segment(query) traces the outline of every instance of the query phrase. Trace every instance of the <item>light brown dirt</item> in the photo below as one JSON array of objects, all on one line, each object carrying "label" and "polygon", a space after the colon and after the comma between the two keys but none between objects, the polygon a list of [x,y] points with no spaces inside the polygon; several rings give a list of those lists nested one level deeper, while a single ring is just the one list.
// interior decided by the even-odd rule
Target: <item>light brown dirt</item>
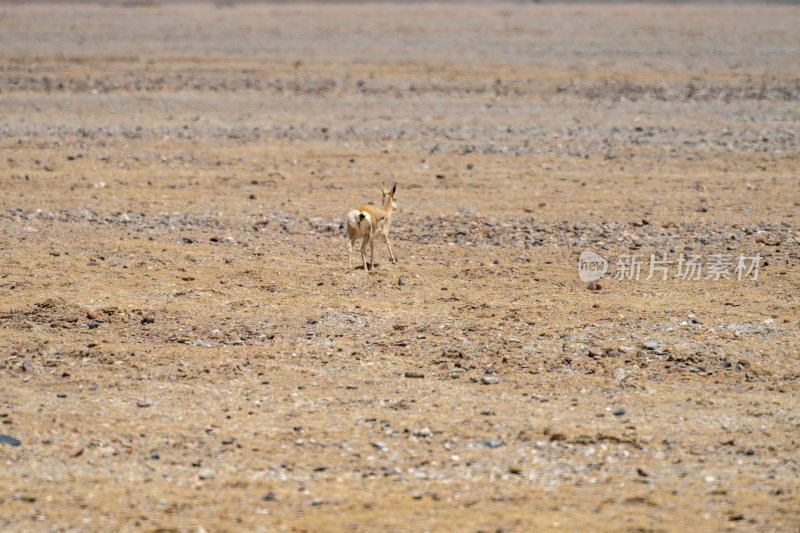
[{"label": "light brown dirt", "polygon": [[[20,441],[0,443],[0,529],[4,531],[535,531],[797,531],[800,526],[800,425],[798,332],[800,180],[798,176],[800,9],[774,6],[268,5],[225,7],[139,3],[127,6],[0,5],[0,434]],[[375,272],[348,271],[342,223],[348,207],[380,200],[380,181],[399,183],[392,241],[400,262],[391,265],[383,243],[377,242]],[[651,256],[701,256],[703,279],[648,277]],[[593,291],[578,276],[578,257],[585,249],[601,253],[612,266]],[[628,253],[642,256],[641,279],[615,279],[616,262]],[[736,260],[760,254],[759,274],[736,279]],[[705,277],[716,253],[733,260],[719,280]]]}]

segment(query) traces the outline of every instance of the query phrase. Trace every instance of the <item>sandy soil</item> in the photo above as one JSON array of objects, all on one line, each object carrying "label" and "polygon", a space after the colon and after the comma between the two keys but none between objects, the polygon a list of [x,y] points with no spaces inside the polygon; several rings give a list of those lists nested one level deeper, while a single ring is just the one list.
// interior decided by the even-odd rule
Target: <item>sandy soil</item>
[{"label": "sandy soil", "polygon": [[[799,171],[800,119],[800,8],[775,6],[303,5],[216,6],[135,2],[122,6],[1,5],[0,18],[0,531],[796,531],[800,528]],[[380,182],[399,183],[392,237],[397,265],[379,241],[374,272],[347,271],[346,241],[340,226],[349,207],[380,200]],[[587,249],[604,256],[609,272],[592,287],[578,277],[578,256]],[[702,279],[687,279],[681,257],[698,261]],[[739,259],[758,256],[758,272],[737,270]],[[639,279],[623,270],[632,254],[642,263]],[[664,278],[650,258],[671,260]]]}]

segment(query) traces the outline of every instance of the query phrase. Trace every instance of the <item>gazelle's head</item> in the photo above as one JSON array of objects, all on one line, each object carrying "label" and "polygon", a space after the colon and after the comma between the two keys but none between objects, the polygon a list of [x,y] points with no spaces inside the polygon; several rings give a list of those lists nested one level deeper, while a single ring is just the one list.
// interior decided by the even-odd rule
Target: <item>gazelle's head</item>
[{"label": "gazelle's head", "polygon": [[395,201],[395,198],[397,183],[394,184],[391,190],[388,190],[382,182],[382,192],[383,196],[381,201],[386,208],[389,203],[388,208],[392,211],[397,210],[397,205]]}]

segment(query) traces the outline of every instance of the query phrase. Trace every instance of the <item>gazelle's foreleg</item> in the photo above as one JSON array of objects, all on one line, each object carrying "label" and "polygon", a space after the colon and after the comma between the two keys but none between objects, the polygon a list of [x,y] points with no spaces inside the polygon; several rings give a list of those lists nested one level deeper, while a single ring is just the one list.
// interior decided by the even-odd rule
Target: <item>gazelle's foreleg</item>
[{"label": "gazelle's foreleg", "polygon": [[385,241],[390,254],[391,259],[393,263],[396,263],[397,261],[393,253],[391,245],[388,236],[388,234],[383,234],[383,237]]}]

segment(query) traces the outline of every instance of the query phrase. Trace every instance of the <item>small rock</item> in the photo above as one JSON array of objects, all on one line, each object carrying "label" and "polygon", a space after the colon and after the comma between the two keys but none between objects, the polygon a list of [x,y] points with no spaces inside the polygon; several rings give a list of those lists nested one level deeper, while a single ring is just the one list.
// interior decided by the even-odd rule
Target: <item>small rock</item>
[{"label": "small rock", "polygon": [[591,291],[598,291],[602,288],[600,284],[595,281],[592,281],[587,284],[587,289]]},{"label": "small rock", "polygon": [[466,371],[462,368],[455,368],[448,371],[447,376],[452,379],[456,379],[460,378],[462,374]]},{"label": "small rock", "polygon": [[214,479],[215,477],[215,471],[212,469],[208,468],[204,468],[199,471],[198,474],[199,479],[204,480]]},{"label": "small rock", "polygon": [[98,328],[101,324],[102,323],[97,320],[91,320],[88,325],[89,329],[93,329]]},{"label": "small rock", "polygon": [[222,440],[222,444],[225,445],[230,445],[234,443],[235,439],[231,437],[232,438],[229,438]]},{"label": "small rock", "polygon": [[498,377],[494,376],[482,376],[481,379],[481,383],[485,385],[497,384],[501,381]]},{"label": "small rock", "polygon": [[413,371],[409,371],[405,372],[405,377],[408,378],[424,378],[424,374],[419,372]]},{"label": "small rock", "polygon": [[141,324],[151,324],[155,322],[155,317],[152,315],[146,315],[140,320]]},{"label": "small rock", "polygon": [[511,465],[509,468],[509,473],[514,474],[520,474],[522,473],[522,469],[520,466],[516,465]]},{"label": "small rock", "polygon": [[19,446],[21,445],[21,441],[13,437],[6,435],[0,435],[0,443],[12,445],[10,446]]},{"label": "small rock", "polygon": [[614,411],[613,410],[613,415],[616,416],[622,416],[626,414],[626,410],[624,409],[618,409]]},{"label": "small rock", "polygon": [[34,371],[34,366],[32,362],[31,361],[27,359],[23,359],[22,363],[22,367],[23,371],[28,372],[30,372],[29,373]]},{"label": "small rock", "polygon": [[95,320],[99,317],[99,313],[96,310],[92,309],[88,309],[86,313],[87,317],[91,320]]},{"label": "small rock", "polygon": [[642,477],[649,477],[650,474],[644,469],[640,467],[638,468],[637,469],[637,474]]},{"label": "small rock", "polygon": [[276,497],[273,491],[269,491],[267,494],[262,497],[262,500],[265,501],[275,501],[276,499]]},{"label": "small rock", "polygon": [[422,494],[419,492],[413,492],[411,495],[413,499],[418,500],[422,499]]},{"label": "small rock", "polygon": [[65,393],[57,393],[56,397],[57,396],[59,398],[67,398],[67,394]]},{"label": "small rock", "polygon": [[103,456],[105,457],[114,456],[118,455],[118,452],[115,448],[111,446],[103,446],[98,449]]},{"label": "small rock", "polygon": [[402,286],[406,285],[407,282],[406,277],[401,275],[398,279],[398,283],[397,281],[398,286]]},{"label": "small rock", "polygon": [[644,348],[647,350],[654,351],[659,351],[659,344],[653,341],[649,341],[644,344]]},{"label": "small rock", "polygon": [[590,348],[588,351],[588,356],[594,358],[599,358],[604,356],[605,352],[602,350],[598,348]]},{"label": "small rock", "polygon": [[146,408],[151,406],[152,405],[150,401],[145,399],[141,400],[138,400],[137,402],[137,406],[141,408]]},{"label": "small rock", "polygon": [[549,440],[553,442],[564,441],[568,438],[567,437],[564,433],[557,432],[551,434]]},{"label": "small rock", "polygon": [[488,448],[496,448],[502,446],[503,444],[504,443],[499,440],[495,439],[490,439],[485,442],[485,446]]},{"label": "small rock", "polygon": [[69,449],[69,454],[70,458],[76,458],[82,455],[84,451],[84,447],[79,445],[77,445]]},{"label": "small rock", "polygon": [[430,428],[426,427],[424,427],[414,431],[414,436],[426,437],[430,436],[432,432],[431,432]]},{"label": "small rock", "polygon": [[386,451],[388,449],[387,448],[386,444],[380,441],[375,441],[371,443],[373,447],[374,447],[382,451]]}]

